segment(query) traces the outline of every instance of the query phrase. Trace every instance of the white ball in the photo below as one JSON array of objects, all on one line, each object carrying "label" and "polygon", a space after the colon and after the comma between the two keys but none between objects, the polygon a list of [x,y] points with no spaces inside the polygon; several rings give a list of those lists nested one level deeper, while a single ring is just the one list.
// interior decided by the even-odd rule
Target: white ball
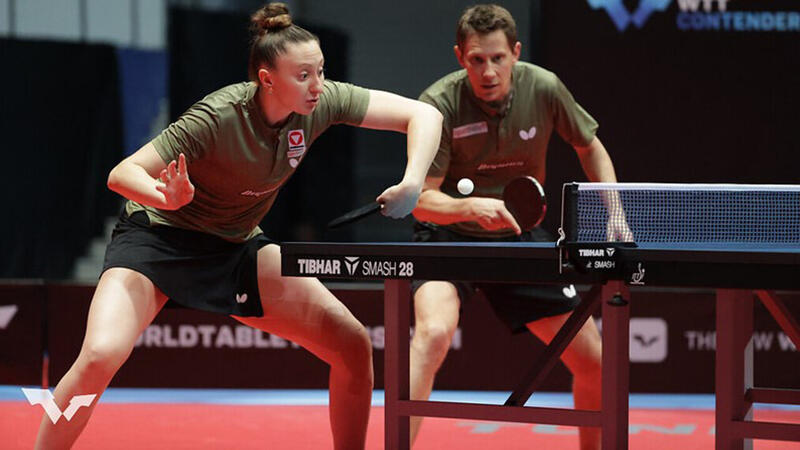
[{"label": "white ball", "polygon": [[468,195],[472,193],[474,188],[474,182],[468,178],[463,178],[458,181],[457,185],[457,189],[460,194],[464,195]]}]

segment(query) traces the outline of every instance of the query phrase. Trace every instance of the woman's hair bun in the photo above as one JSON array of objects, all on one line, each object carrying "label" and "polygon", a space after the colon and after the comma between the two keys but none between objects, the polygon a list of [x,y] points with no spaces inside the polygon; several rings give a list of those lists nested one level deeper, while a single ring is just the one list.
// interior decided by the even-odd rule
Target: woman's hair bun
[{"label": "woman's hair bun", "polygon": [[292,25],[292,19],[289,13],[289,10],[286,4],[276,2],[267,4],[257,11],[251,17],[251,30],[257,35],[267,32],[277,31],[288,27]]}]

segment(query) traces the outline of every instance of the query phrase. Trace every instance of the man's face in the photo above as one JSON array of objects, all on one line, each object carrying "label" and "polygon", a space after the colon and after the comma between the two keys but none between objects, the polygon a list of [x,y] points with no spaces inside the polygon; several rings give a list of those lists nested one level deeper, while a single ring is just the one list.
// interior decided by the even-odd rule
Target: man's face
[{"label": "man's face", "polygon": [[521,44],[518,42],[511,48],[505,35],[502,30],[496,30],[487,34],[481,34],[475,33],[469,34],[462,47],[455,46],[455,52],[461,66],[466,69],[473,91],[477,97],[487,103],[499,101],[505,98],[510,91],[512,70],[513,66],[519,59]]}]

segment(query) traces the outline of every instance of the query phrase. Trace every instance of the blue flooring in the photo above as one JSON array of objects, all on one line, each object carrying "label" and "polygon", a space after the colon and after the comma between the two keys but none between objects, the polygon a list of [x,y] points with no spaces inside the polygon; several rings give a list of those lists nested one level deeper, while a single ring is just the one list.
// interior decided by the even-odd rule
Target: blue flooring
[{"label": "blue flooring", "polygon": [[[328,405],[328,390],[256,389],[174,389],[132,388],[108,388],[103,395],[101,401],[107,403],[195,403],[229,405]],[[714,409],[714,395],[708,394],[630,394],[629,399],[630,408],[646,409],[683,409],[706,410]],[[489,391],[434,391],[430,400],[493,404],[502,404],[508,396],[509,392]],[[549,393],[543,392],[534,394],[526,405],[548,407],[572,407],[572,398],[570,393]],[[21,390],[22,386],[0,385],[0,401],[27,401]],[[755,404],[756,409],[800,410],[800,405]],[[384,394],[383,390],[375,390],[373,394],[373,406],[383,406]],[[38,386],[26,386],[34,389]]]}]

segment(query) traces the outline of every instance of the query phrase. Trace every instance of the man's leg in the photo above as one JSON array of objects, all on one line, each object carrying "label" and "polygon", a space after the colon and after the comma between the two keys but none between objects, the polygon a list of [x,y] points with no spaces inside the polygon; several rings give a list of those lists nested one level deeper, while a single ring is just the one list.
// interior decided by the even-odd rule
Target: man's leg
[{"label": "man's leg", "polygon": [[[602,354],[601,339],[593,319],[590,318],[582,327],[561,356],[563,362],[573,375],[573,395],[576,409],[593,410],[601,410],[601,374]],[[546,343],[550,342],[570,315],[566,314],[544,318],[527,324],[528,329],[540,339]],[[601,445],[601,431],[599,427],[581,427],[579,431],[580,439],[580,449],[585,450],[599,449]]]},{"label": "man's leg", "polygon": [[[452,337],[458,325],[460,300],[456,288],[452,283],[440,281],[430,281],[423,284],[416,292],[414,297],[415,311],[415,331],[411,342],[410,353],[410,399],[415,400],[427,400],[432,390],[435,375],[442,363],[449,349]],[[412,444],[417,436],[422,419],[421,417],[412,417],[410,421],[410,437]]]}]

